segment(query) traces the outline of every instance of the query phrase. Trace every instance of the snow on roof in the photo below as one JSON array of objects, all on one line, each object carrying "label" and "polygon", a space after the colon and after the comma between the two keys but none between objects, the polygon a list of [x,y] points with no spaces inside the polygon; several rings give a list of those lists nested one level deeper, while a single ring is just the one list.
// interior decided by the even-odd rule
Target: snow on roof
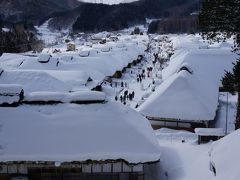
[{"label": "snow on roof", "polygon": [[18,84],[0,84],[0,95],[13,94],[13,95],[20,94],[23,89],[23,86]]},{"label": "snow on roof", "polygon": [[[64,52],[65,45],[59,45],[54,47],[60,49],[62,53],[54,53],[50,55],[48,52],[49,48],[44,50],[44,52],[36,57],[19,54],[4,54],[0,59],[0,65],[5,71],[0,77],[0,83],[8,84],[17,83],[23,85],[24,89],[26,93],[42,91],[49,91],[64,92],[75,91],[81,89],[92,89],[103,82],[105,77],[112,76],[116,71],[120,71],[130,63],[137,59],[139,55],[143,54],[146,46],[140,38],[139,43],[132,40],[129,43],[124,40],[120,40],[117,42],[108,42],[103,45],[100,44],[93,47],[88,47],[80,45],[76,48],[81,52]],[[47,63],[39,63],[39,60],[48,61],[49,57],[52,59]],[[119,44],[124,44],[125,48],[119,48],[115,47]],[[111,50],[108,52],[102,52],[101,49],[108,51],[111,46]],[[99,51],[95,48],[99,47]],[[91,82],[87,81],[91,79]],[[80,56],[82,52],[82,57]]]},{"label": "snow on roof", "polygon": [[155,91],[137,110],[146,116],[158,118],[164,118],[173,119],[194,121],[207,120],[213,120],[215,116],[218,101],[217,96],[218,89],[215,89],[210,86],[208,90],[213,97],[209,97],[208,94],[203,94],[202,89],[206,89],[206,87],[202,86],[202,82],[195,77],[194,74],[190,74],[189,72],[183,70],[173,75],[162,83]]},{"label": "snow on roof", "polygon": [[214,166],[216,170],[216,179],[221,180],[227,180],[225,179],[231,180],[235,180],[239,179],[240,175],[239,167],[240,163],[240,154],[239,156],[240,149],[240,145],[239,141],[240,137],[240,130],[238,130],[234,132],[215,142],[214,143],[212,149],[210,153],[211,157],[211,161]]},{"label": "snow on roof", "polygon": [[12,84],[16,83],[22,85],[25,92],[45,91],[59,91],[63,92],[70,91],[71,87],[67,84],[55,78],[49,74],[45,72],[32,70],[9,70],[11,71],[6,71],[1,75],[0,80],[0,84]]},{"label": "snow on roof", "polygon": [[49,54],[40,54],[38,58],[38,62],[43,63],[45,63],[49,62],[50,58],[51,60],[51,55]]},{"label": "snow on roof", "polygon": [[45,102],[50,101],[61,102],[65,103],[70,102],[91,101],[104,101],[105,99],[105,93],[101,92],[94,91],[90,91],[84,90],[86,91],[79,91],[70,93],[58,92],[33,92],[25,95],[24,100],[24,101],[31,102],[37,102],[41,101]]},{"label": "snow on roof", "polygon": [[85,85],[90,77],[87,72],[83,71],[73,71],[67,70],[69,71],[63,70],[59,71],[55,70],[47,70],[49,71],[44,71],[49,74],[53,77],[70,85],[73,86]]},{"label": "snow on roof", "polygon": [[204,136],[224,136],[225,134],[223,129],[221,128],[195,128],[194,130],[197,135]]},{"label": "snow on roof", "polygon": [[0,150],[0,161],[4,162],[9,161],[55,161],[64,162],[94,160],[123,159],[131,163],[140,163],[158,161],[160,156],[159,146],[153,131],[148,120],[129,108],[114,102],[109,102],[104,104],[79,105],[75,104],[60,104],[52,106],[37,106],[23,105],[16,108],[0,108],[1,117],[0,122],[2,125],[0,138],[2,146]]},{"label": "snow on roof", "polygon": [[79,56],[82,57],[88,57],[90,55],[90,51],[88,50],[83,50],[79,52]]},{"label": "snow on roof", "polygon": [[209,45],[209,48],[214,48],[212,49],[216,48],[214,49],[226,48],[230,48],[233,46],[228,42],[214,42],[214,43]]}]

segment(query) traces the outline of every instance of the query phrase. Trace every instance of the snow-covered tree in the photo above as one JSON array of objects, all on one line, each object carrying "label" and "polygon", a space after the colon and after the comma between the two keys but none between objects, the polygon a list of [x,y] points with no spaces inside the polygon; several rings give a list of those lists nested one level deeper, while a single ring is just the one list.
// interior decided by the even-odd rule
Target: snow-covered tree
[{"label": "snow-covered tree", "polygon": [[240,0],[204,0],[202,5],[202,9],[200,15],[199,14],[200,29],[204,38],[211,40],[219,41],[220,39],[224,39],[230,35],[234,35],[235,37],[235,50],[239,49],[240,47]]}]

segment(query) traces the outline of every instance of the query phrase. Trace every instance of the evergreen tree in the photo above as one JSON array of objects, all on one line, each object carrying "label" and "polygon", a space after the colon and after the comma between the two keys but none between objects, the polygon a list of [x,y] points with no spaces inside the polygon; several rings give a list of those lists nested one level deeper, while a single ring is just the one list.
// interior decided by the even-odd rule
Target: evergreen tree
[{"label": "evergreen tree", "polygon": [[199,17],[200,28],[203,37],[209,40],[218,41],[222,39],[224,39],[231,35],[235,35],[235,50],[239,50],[240,46],[240,0],[205,0],[202,5],[202,9],[200,14]]},{"label": "evergreen tree", "polygon": [[224,89],[232,94],[238,93],[238,102],[237,111],[236,122],[236,126],[235,126],[238,130],[240,127],[240,58],[234,65],[232,72],[227,71],[225,74],[225,75],[222,80],[222,82]]},{"label": "evergreen tree", "polygon": [[[239,53],[240,47],[240,0],[205,0],[202,6],[202,10],[199,17],[200,28],[203,37],[209,40],[218,41],[226,38],[230,35],[235,35],[235,41],[234,50]],[[234,65],[232,72],[226,72],[226,73],[222,80],[222,83],[225,90],[233,94],[237,93],[238,95],[237,115],[236,118],[236,129],[240,128],[240,59]]]}]

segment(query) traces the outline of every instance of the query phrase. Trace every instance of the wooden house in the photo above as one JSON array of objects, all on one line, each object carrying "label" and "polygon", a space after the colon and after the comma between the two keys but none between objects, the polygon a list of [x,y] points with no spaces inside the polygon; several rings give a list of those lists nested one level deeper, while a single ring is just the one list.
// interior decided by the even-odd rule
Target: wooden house
[{"label": "wooden house", "polygon": [[9,180],[18,177],[28,180],[56,180],[56,179],[69,180],[80,179],[87,180],[91,179],[96,180],[106,179],[123,180],[148,180],[151,175],[146,169],[155,170],[160,158],[160,152],[158,143],[149,123],[144,117],[128,108],[120,105],[114,102],[109,102],[102,104],[81,105],[68,103],[51,106],[52,105],[21,105],[21,107],[11,108],[0,108],[0,113],[5,120],[4,126],[2,127],[1,136],[8,145],[3,147],[4,152],[0,157],[0,180]]}]

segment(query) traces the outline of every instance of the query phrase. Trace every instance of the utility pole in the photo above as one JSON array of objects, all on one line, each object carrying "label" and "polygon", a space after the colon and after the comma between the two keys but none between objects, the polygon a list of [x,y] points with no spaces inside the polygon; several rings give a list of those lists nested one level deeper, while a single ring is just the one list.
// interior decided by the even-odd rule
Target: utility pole
[{"label": "utility pole", "polygon": [[227,133],[228,123],[228,91],[227,94],[227,98],[226,111],[226,122],[225,129],[226,127],[225,131],[225,135],[227,135],[228,131]]}]

